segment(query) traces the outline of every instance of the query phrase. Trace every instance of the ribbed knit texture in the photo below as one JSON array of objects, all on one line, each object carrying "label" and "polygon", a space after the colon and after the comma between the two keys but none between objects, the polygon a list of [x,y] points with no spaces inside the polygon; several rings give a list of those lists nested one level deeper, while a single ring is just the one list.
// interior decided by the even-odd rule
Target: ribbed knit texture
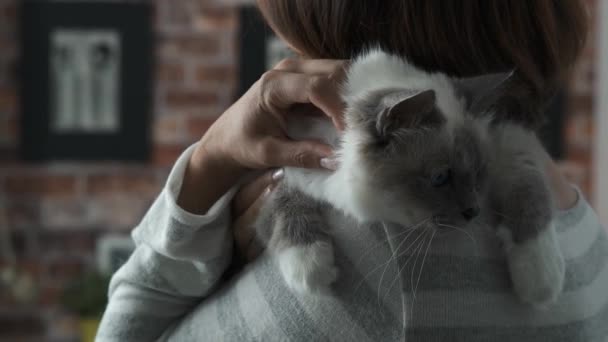
[{"label": "ribbed knit texture", "polygon": [[[217,284],[232,255],[229,203],[236,189],[223,196],[206,215],[198,216],[186,212],[176,205],[175,199],[180,190],[184,171],[191,152],[191,147],[179,159],[170,175],[166,186],[132,235],[138,247],[128,261],[113,277],[110,288],[110,299],[97,336],[98,341],[148,341],[152,340],[197,341],[402,341],[402,292],[406,301],[407,317],[406,341],[494,341],[546,341],[557,342],[608,341],[608,239],[595,214],[581,195],[573,208],[559,213],[555,219],[560,243],[567,262],[565,288],[557,303],[544,310],[538,310],[520,302],[511,289],[509,275],[499,241],[488,227],[476,227],[466,234],[461,231],[441,231],[430,241],[431,232],[415,231],[411,234],[399,227],[384,225],[361,226],[342,216],[331,217],[337,264],[341,273],[331,296],[302,296],[287,289],[274,260],[268,255],[263,255],[227,283]],[[402,256],[391,253],[401,244]]]}]

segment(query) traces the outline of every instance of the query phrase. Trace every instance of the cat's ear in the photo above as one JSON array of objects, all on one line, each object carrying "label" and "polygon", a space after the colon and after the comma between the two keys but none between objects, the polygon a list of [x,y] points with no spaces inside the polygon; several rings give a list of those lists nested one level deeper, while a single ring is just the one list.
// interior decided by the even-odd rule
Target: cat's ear
[{"label": "cat's ear", "polygon": [[505,84],[506,84],[512,80],[514,74],[514,70],[509,72],[489,74],[466,78],[458,79],[454,81],[454,86],[457,93],[460,96],[465,100],[467,109],[474,112],[480,112],[497,100],[501,95],[501,89],[503,89]]},{"label": "cat's ear", "polygon": [[380,136],[386,139],[390,137],[392,133],[399,129],[430,128],[439,126],[446,120],[436,107],[436,95],[434,90],[426,90],[409,95],[390,107],[384,109],[379,115],[376,124],[376,128]]}]

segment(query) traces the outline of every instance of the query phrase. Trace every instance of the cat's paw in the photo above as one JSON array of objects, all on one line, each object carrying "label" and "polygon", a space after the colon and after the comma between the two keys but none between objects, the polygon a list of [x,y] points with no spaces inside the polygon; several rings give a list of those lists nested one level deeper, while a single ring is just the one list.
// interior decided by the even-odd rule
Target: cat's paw
[{"label": "cat's paw", "polygon": [[[563,288],[565,276],[565,262],[558,243],[555,230],[553,226],[549,226],[535,237],[520,244],[511,243],[506,245],[507,254],[509,267],[514,290],[522,300],[535,306],[541,308],[545,307],[556,301]],[[504,230],[501,235],[505,235]]]},{"label": "cat's paw", "polygon": [[334,263],[333,247],[331,243],[323,241],[319,241],[309,245],[289,247],[281,251],[278,255],[279,266],[282,274],[289,288],[301,293],[324,294],[329,293],[329,286],[337,279],[338,271]]}]

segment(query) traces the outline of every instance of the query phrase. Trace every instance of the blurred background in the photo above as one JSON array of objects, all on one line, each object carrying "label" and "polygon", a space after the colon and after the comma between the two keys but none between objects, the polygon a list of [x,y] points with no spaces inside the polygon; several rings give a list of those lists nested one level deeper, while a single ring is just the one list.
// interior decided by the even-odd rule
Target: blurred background
[{"label": "blurred background", "polygon": [[[0,341],[79,341],[90,335],[104,306],[108,276],[127,258],[132,247],[128,236],[159,192],[175,159],[186,147],[198,140],[208,127],[264,69],[286,54],[283,46],[266,31],[247,0],[67,1],[34,1],[0,0]],[[588,42],[569,81],[550,111],[551,121],[544,133],[545,141],[571,181],[581,188],[608,226],[608,183],[598,175],[608,175],[608,0],[585,0],[591,16]]]}]

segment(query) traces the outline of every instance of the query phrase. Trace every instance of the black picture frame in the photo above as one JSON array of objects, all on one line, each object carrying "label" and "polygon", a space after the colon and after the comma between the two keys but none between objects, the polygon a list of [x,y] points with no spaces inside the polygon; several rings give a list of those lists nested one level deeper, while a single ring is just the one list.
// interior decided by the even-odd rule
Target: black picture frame
[{"label": "black picture frame", "polygon": [[239,30],[239,88],[237,94],[237,98],[242,96],[262,75],[266,70],[266,43],[268,39],[274,35],[271,29],[267,26],[257,8],[250,6],[244,6],[240,8],[239,19],[240,23]]},{"label": "black picture frame", "polygon": [[267,24],[266,24],[259,11],[256,7],[247,5],[240,8],[239,18],[240,22],[239,31],[239,88],[238,87],[237,98],[241,96],[261,77],[263,73],[284,58],[295,57],[295,54],[289,49],[287,45],[281,42]]},{"label": "black picture frame", "polygon": [[[21,94],[21,155],[24,160],[31,161],[60,160],[108,160],[145,161],[149,159],[150,151],[150,126],[152,95],[153,63],[152,6],[147,2],[102,2],[98,1],[84,2],[62,1],[23,1],[20,8],[22,64],[20,66],[22,81]],[[55,28],[82,29],[110,29],[119,33],[121,50],[120,61],[119,128],[111,133],[95,132],[55,132],[50,127],[50,113],[51,103],[49,50],[51,33]]]}]

